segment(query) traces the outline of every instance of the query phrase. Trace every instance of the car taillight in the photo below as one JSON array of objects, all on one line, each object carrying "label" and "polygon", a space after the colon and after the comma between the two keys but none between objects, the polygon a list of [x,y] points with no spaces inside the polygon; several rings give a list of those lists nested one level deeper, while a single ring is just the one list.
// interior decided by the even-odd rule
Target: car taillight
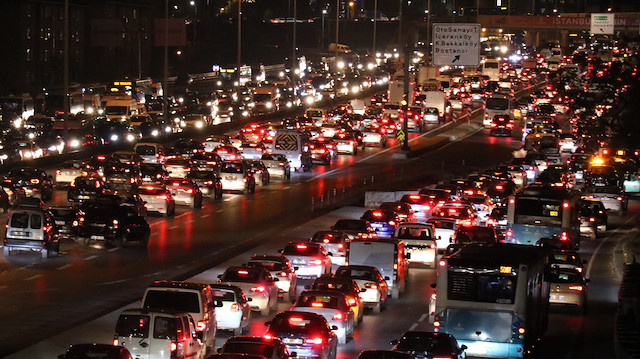
[{"label": "car taillight", "polygon": [[171,342],[170,346],[170,350],[171,352],[175,352],[177,349],[177,343],[175,342]]},{"label": "car taillight", "polygon": [[332,318],[333,320],[337,320],[341,321],[346,317],[341,313],[335,313]]},{"label": "car taillight", "polygon": [[441,323],[438,321],[434,321],[433,324],[434,327],[437,328],[441,326]]},{"label": "car taillight", "polygon": [[112,222],[112,223],[114,227],[118,227],[119,221],[116,219],[115,218]]},{"label": "car taillight", "polygon": [[619,201],[623,201],[623,197],[622,196],[618,196],[616,199]]},{"label": "car taillight", "polygon": [[306,339],[305,342],[306,343],[308,344],[319,345],[323,344],[323,338],[318,337],[314,338]]},{"label": "car taillight", "polygon": [[594,217],[590,217],[589,220],[589,222],[595,222],[596,219]]},{"label": "car taillight", "polygon": [[435,249],[436,247],[436,245],[435,244],[431,244],[430,247],[431,249]]},{"label": "car taillight", "polygon": [[262,286],[251,287],[250,291],[256,293],[264,293],[266,290],[267,289],[263,286]]},{"label": "car taillight", "polygon": [[167,195],[159,195],[155,197],[159,199],[166,200],[168,198]]},{"label": "car taillight", "polygon": [[379,286],[375,283],[365,283],[365,288],[372,289],[377,289],[378,287]]},{"label": "car taillight", "polygon": [[508,229],[506,233],[507,238],[508,237],[512,237],[513,235],[513,231],[510,229]]},{"label": "car taillight", "polygon": [[575,291],[583,291],[584,287],[581,285],[573,285],[568,287],[570,288],[568,289]]},{"label": "car taillight", "polygon": [[583,268],[581,267],[577,267],[575,268],[576,270],[577,271],[581,273],[583,272]]},{"label": "car taillight", "polygon": [[34,179],[36,178],[30,180],[31,185],[32,184],[39,184],[40,182],[40,180],[38,179]]},{"label": "car taillight", "polygon": [[238,303],[234,303],[230,306],[230,310],[233,311],[239,311],[240,309],[240,307]]},{"label": "car taillight", "polygon": [[117,346],[119,345],[119,341],[116,337],[114,340],[113,338],[113,346]]},{"label": "car taillight", "polygon": [[396,225],[396,222],[392,220],[391,219],[388,223],[389,225],[394,226]]},{"label": "car taillight", "polygon": [[263,339],[264,338],[268,340],[275,338],[272,336],[274,335],[272,335],[268,333],[267,333],[263,335]]},{"label": "car taillight", "polygon": [[353,298],[349,298],[347,301],[349,306],[354,306],[356,304],[356,300]]},{"label": "car taillight", "polygon": [[563,241],[567,241],[569,240],[567,232],[562,232],[561,237],[560,235],[560,240]]},{"label": "car taillight", "polygon": [[206,327],[206,325],[205,321],[201,320],[197,322],[196,329],[198,331],[204,331]]},{"label": "car taillight", "polygon": [[282,273],[281,271],[278,275],[281,277],[286,277],[288,276],[287,272],[282,271]]},{"label": "car taillight", "polygon": [[314,265],[319,265],[323,264],[323,261],[320,259],[314,259],[309,261],[309,264]]},{"label": "car taillight", "polygon": [[186,193],[191,194],[193,193],[193,189],[189,189],[185,190]]}]

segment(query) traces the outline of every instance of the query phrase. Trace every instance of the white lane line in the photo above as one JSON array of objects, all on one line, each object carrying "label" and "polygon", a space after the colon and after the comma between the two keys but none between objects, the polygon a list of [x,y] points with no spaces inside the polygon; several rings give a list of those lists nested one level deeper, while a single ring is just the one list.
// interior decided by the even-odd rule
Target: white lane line
[{"label": "white lane line", "polygon": [[99,255],[92,255],[90,256],[85,258],[85,260],[91,260],[99,257],[97,256]]},{"label": "white lane line", "polygon": [[168,228],[171,230],[176,229],[180,227],[177,225],[175,225]]},{"label": "white lane line", "polygon": [[418,318],[418,322],[423,322],[428,316],[428,314],[427,313],[423,313],[419,319]]},{"label": "white lane line", "polygon": [[201,218],[206,218],[210,216],[210,214],[204,214],[199,217]]},{"label": "white lane line", "polygon": [[184,223],[192,223],[195,221],[193,220],[189,220]]},{"label": "white lane line", "polygon": [[216,213],[220,213],[224,211],[223,209],[218,209],[220,210],[216,210]]},{"label": "white lane line", "polygon": [[[590,278],[591,271],[597,255],[601,248],[607,240],[608,236],[607,235],[600,243],[596,248],[593,253],[589,261],[585,275],[585,278]],[[632,221],[636,221],[636,218],[640,213],[638,213],[630,218],[626,221],[625,221],[621,227],[628,224]],[[611,232],[614,233],[619,232],[617,227],[617,229],[615,230]]]},{"label": "white lane line", "polygon": [[42,277],[42,274],[37,274],[30,277],[24,279],[26,280],[32,280]]},{"label": "white lane line", "polygon": [[413,323],[409,328],[408,330],[411,331],[415,330],[418,326],[418,323]]},{"label": "white lane line", "polygon": [[0,290],[2,290],[8,287],[6,286],[0,286]]},{"label": "white lane line", "polygon": [[291,188],[290,186],[286,186],[282,188],[285,190],[287,190]]},{"label": "white lane line", "polygon": [[189,214],[193,212],[189,211],[184,213],[183,213],[174,217],[174,219],[180,218]]},{"label": "white lane line", "polygon": [[150,236],[154,236],[158,235],[158,232],[154,232],[150,234]]},{"label": "white lane line", "polygon": [[71,264],[66,264],[62,266],[56,269],[60,270],[63,270],[72,266]]},{"label": "white lane line", "polygon": [[224,201],[227,202],[227,201],[231,201],[233,199],[229,197],[228,198],[224,198],[223,202]]},{"label": "white lane line", "polygon": [[119,250],[119,248],[115,247],[113,248],[111,248],[106,251],[108,252],[113,252]]}]

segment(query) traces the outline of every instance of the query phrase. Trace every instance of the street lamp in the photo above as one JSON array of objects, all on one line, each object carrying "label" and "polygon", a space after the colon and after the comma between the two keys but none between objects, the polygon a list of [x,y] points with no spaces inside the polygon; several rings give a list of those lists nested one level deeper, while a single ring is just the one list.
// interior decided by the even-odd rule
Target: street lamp
[{"label": "street lamp", "polygon": [[197,15],[197,4],[195,0],[191,0],[190,3],[190,5],[194,7],[194,33],[193,31],[194,41],[195,41],[197,37],[198,16]]},{"label": "street lamp", "polygon": [[326,9],[323,9],[322,12],[321,24],[322,28],[321,35],[321,49],[323,52],[325,48],[324,44],[325,28],[325,18],[328,12]]},{"label": "street lamp", "polygon": [[375,59],[376,50],[377,24],[378,0],[374,0],[373,27],[373,37],[372,52]]}]

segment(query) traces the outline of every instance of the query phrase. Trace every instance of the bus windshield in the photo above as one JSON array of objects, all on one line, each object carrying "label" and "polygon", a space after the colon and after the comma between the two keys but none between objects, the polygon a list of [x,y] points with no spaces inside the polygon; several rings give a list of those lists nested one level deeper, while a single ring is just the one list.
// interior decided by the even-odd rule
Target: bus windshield
[{"label": "bus windshield", "polygon": [[515,300],[517,272],[516,268],[504,266],[497,270],[495,269],[470,270],[467,268],[449,268],[448,277],[448,291],[447,295],[450,300],[461,300],[475,302],[480,302],[504,304],[513,304]]},{"label": "bus windshield", "polygon": [[497,98],[491,97],[486,100],[486,107],[487,109],[500,110],[507,110],[509,107],[509,100],[505,98]]}]

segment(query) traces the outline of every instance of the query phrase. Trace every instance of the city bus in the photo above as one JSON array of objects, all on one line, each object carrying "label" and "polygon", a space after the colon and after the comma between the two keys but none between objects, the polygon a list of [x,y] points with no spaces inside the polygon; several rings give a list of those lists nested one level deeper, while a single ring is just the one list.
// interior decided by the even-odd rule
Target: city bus
[{"label": "city bus", "polygon": [[510,196],[507,205],[507,221],[505,242],[514,244],[533,245],[541,238],[546,238],[556,236],[562,240],[571,241],[575,246],[579,246],[580,237],[579,204],[580,195],[578,191],[568,189],[562,186],[556,186],[534,183]]},{"label": "city bus", "polygon": [[434,331],[453,335],[461,345],[466,345],[467,356],[489,358],[517,358],[530,357],[533,350],[542,337],[547,327],[548,313],[549,284],[544,281],[545,268],[550,251],[543,247],[497,243],[488,245],[484,244],[469,244],[448,256],[444,256],[438,263],[434,324]]}]

